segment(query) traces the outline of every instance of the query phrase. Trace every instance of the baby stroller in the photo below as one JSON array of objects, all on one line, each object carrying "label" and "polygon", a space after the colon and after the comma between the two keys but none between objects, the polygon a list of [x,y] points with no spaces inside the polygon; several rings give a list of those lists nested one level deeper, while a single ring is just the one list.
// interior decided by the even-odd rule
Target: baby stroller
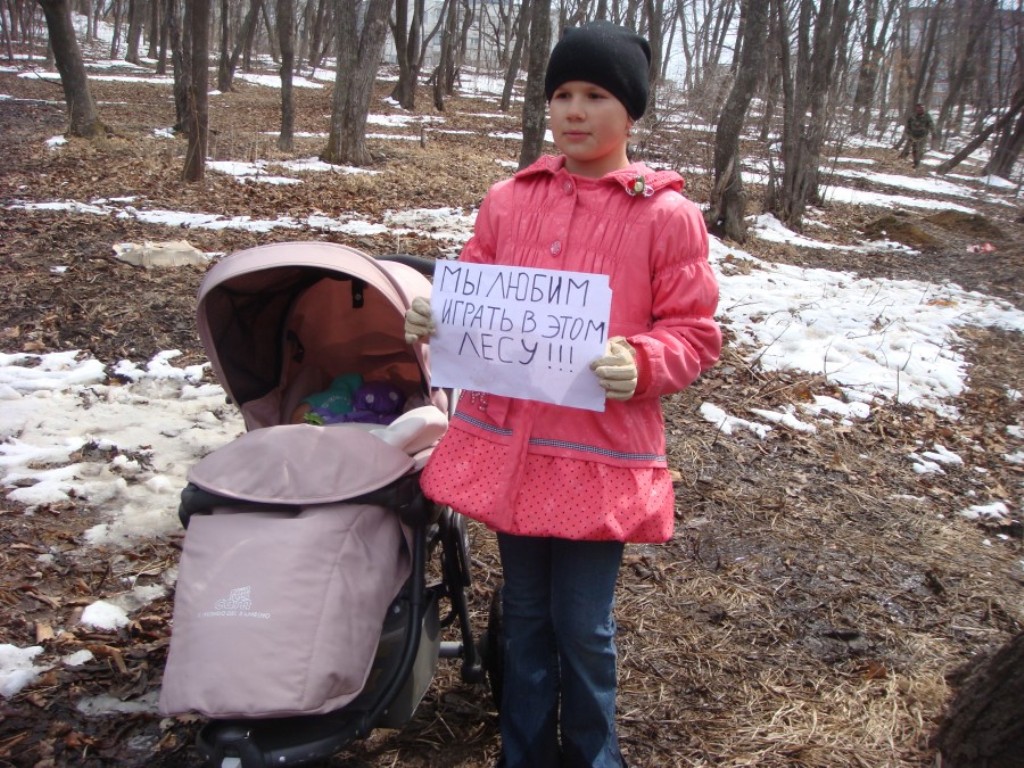
[{"label": "baby stroller", "polygon": [[[398,728],[410,719],[428,687],[440,657],[461,658],[461,676],[467,682],[482,682],[487,674],[470,627],[467,597],[470,576],[466,519],[423,498],[418,474],[447,425],[451,392],[430,389],[428,347],[404,343],[404,314],[415,295],[429,295],[432,260],[408,256],[376,258],[335,243],[299,242],[260,246],[232,254],[211,268],[199,287],[198,332],[218,380],[241,411],[247,431],[191,468],[179,513],[186,529],[175,599],[173,628],[159,705],[165,714],[198,713],[205,718],[196,745],[206,763],[219,768],[289,766],[322,761],[378,727]],[[347,383],[339,410],[309,414],[317,393],[332,393],[340,380]],[[441,641],[441,630],[458,621],[459,640]],[[385,400],[395,412],[380,414]]]}]

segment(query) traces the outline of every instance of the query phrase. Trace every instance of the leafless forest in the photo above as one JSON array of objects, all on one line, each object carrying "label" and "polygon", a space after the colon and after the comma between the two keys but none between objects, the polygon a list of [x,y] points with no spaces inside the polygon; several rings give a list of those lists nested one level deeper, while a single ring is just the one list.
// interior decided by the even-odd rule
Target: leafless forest
[{"label": "leafless forest", "polygon": [[[651,39],[656,88],[634,150],[653,163],[687,169],[687,193],[703,206],[711,232],[775,262],[958,284],[1024,306],[1024,226],[1015,197],[970,216],[859,209],[821,201],[836,154],[855,154],[891,173],[911,173],[902,128],[914,103],[924,103],[936,121],[937,174],[995,175],[1019,184],[1024,124],[1024,16],[1017,3],[982,0],[277,0],[0,0],[0,81],[0,200],[0,350],[9,353],[85,349],[100,360],[146,359],[164,349],[183,349],[185,363],[203,360],[192,320],[199,268],[152,274],[110,258],[113,242],[176,239],[182,232],[164,225],[14,209],[10,203],[135,195],[167,209],[267,215],[331,206],[369,213],[428,205],[474,207],[492,182],[508,173],[494,159],[523,164],[542,151],[545,107],[537,80],[561,28],[598,16],[629,24]],[[668,546],[628,550],[619,599],[622,740],[630,765],[789,768],[1019,768],[1024,767],[1020,678],[1024,613],[1020,468],[982,458],[1020,449],[993,425],[1021,424],[1024,406],[1007,389],[1023,390],[1024,346],[1014,334],[979,328],[968,333],[970,375],[957,422],[893,404],[854,426],[836,423],[813,437],[782,430],[770,441],[725,437],[694,414],[708,395],[736,410],[780,406],[835,391],[821,376],[761,371],[734,345],[695,389],[666,401],[672,465],[679,471],[677,536]],[[160,600],[122,632],[104,634],[75,627],[74,616],[124,574],[171,568],[181,542],[156,538],[129,552],[84,547],[81,535],[100,514],[83,501],[29,515],[4,497],[0,509],[0,643],[92,650],[96,660],[80,668],[54,670],[40,684],[0,703],[0,766],[177,766],[195,765],[195,721],[140,712],[90,717],[76,703],[99,693],[134,702],[159,687],[170,627],[171,599]],[[375,768],[395,765],[490,768],[498,752],[496,714],[483,690],[444,665],[413,722],[401,731],[376,733],[330,764]],[[810,208],[821,210],[837,243],[881,229],[925,254],[913,262],[892,254],[799,250],[746,237],[746,216],[769,211],[797,231]],[[379,170],[372,183],[353,175],[269,193],[205,171],[208,160],[310,157]],[[976,456],[986,472],[955,471],[923,480],[896,458],[936,439]],[[373,139],[366,121],[370,110],[444,117],[451,131],[400,143]],[[473,621],[485,625],[488,595],[499,575],[493,541],[474,527]],[[1001,527],[956,518],[958,504],[982,488],[1017,509],[1015,524]],[[186,235],[200,249],[229,252],[289,234],[193,231]],[[94,77],[100,60],[167,76],[172,84],[127,85]],[[500,107],[459,90],[471,73],[505,83]],[[370,235],[334,238],[370,252],[391,251],[393,240]],[[408,252],[437,257],[437,241],[415,235],[402,243]],[[173,148],[155,153],[146,138],[173,124]],[[277,74],[282,88],[255,88],[240,73]],[[331,72],[329,88],[294,88],[294,79]],[[61,570],[39,571],[37,556],[61,551]],[[60,83],[20,76],[33,68],[59,71]],[[51,272],[53,253],[71,266],[58,287]],[[496,125],[523,138],[513,143],[488,136]],[[59,154],[44,145],[56,133],[70,140]],[[992,254],[967,250],[981,239],[996,245]],[[973,708],[955,698],[973,682]]]}]

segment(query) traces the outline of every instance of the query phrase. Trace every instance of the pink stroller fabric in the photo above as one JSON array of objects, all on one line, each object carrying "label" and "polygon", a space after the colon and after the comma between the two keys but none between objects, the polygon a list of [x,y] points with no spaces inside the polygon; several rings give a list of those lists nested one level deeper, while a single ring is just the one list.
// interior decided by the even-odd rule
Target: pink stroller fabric
[{"label": "pink stroller fabric", "polygon": [[389,444],[360,425],[339,425],[320,427],[307,424],[295,424],[257,430],[242,435],[231,443],[208,455],[189,471],[189,481],[206,491],[241,501],[288,505],[328,503],[357,497],[382,487],[412,470],[415,462],[405,451]]},{"label": "pink stroller fabric", "polygon": [[417,395],[446,410],[444,392],[424,393],[429,376],[429,351],[426,345],[407,345],[404,340],[404,315],[415,296],[430,296],[430,282],[425,276],[404,264],[377,260],[359,251],[330,242],[275,243],[232,254],[211,269],[199,290],[198,331],[214,371],[230,397],[240,405],[248,429],[288,422],[293,408],[305,395],[325,389],[337,375],[356,372],[398,385],[418,406]]},{"label": "pink stroller fabric", "polygon": [[[224,501],[209,514],[192,515],[185,538],[176,590],[172,634],[159,705],[164,714],[195,712],[214,718],[265,718],[332,712],[356,698],[366,685],[388,608],[411,574],[408,534],[394,510],[357,500],[419,469],[447,426],[444,394],[430,392],[427,348],[404,344],[403,315],[415,296],[430,294],[429,280],[409,266],[376,260],[356,250],[329,243],[280,243],[235,253],[211,268],[199,291],[198,329],[213,369],[228,395],[240,406],[248,432],[202,459],[189,473],[190,483]],[[407,411],[388,427],[353,424],[322,426],[288,422],[297,403],[347,372],[398,386],[407,397]]]},{"label": "pink stroller fabric", "polygon": [[243,512],[196,516],[191,522],[181,560],[175,604],[173,633],[159,704],[163,714],[198,712],[209,717],[271,717],[330,712],[352,701],[365,686],[388,606],[409,574],[409,560],[398,520],[374,506],[328,504],[305,508],[301,513]]}]

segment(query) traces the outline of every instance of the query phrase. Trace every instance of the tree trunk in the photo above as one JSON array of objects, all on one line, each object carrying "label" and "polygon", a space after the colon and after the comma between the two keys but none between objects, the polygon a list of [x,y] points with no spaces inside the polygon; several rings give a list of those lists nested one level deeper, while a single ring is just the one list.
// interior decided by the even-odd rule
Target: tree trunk
[{"label": "tree trunk", "polygon": [[749,105],[763,72],[766,59],[765,43],[768,17],[768,6],[761,0],[745,0],[741,14],[743,33],[737,73],[717,126],[714,159],[715,180],[706,221],[710,232],[719,236],[724,236],[741,243],[746,240],[746,199],[743,189],[740,167],[740,135]]},{"label": "tree trunk", "polygon": [[262,0],[251,0],[250,6],[242,25],[238,38],[225,65],[218,70],[218,89],[223,92],[229,92],[233,86],[233,76],[242,55],[243,50],[251,49],[261,13],[263,9]]},{"label": "tree trunk", "polygon": [[399,78],[391,94],[401,107],[408,110],[414,110],[415,106],[416,89],[419,77],[419,51],[424,12],[424,0],[414,0],[411,17],[409,13],[409,0],[397,0],[395,16],[396,20],[393,29],[399,73]]},{"label": "tree trunk", "polygon": [[231,31],[230,22],[229,5],[228,0],[220,0],[220,30],[219,51],[217,75],[217,90],[224,94],[232,90],[233,71],[230,66]]},{"label": "tree trunk", "polygon": [[506,70],[502,95],[499,109],[503,112],[508,112],[510,108],[514,86],[519,74],[523,48],[529,36],[529,28],[532,0],[522,0],[516,24],[516,30],[512,53],[511,53]]},{"label": "tree trunk", "polygon": [[149,0],[149,11],[148,24],[149,28],[148,37],[148,47],[147,56],[151,59],[156,60],[160,54],[160,41],[162,25],[161,15],[160,11],[161,7],[159,0]]},{"label": "tree trunk", "polygon": [[780,56],[770,54],[775,51],[780,50],[778,41],[783,31],[772,8],[773,4],[769,2],[769,21],[766,42],[766,51],[770,52],[767,57],[765,80],[762,87],[762,99],[764,104],[760,121],[759,140],[764,145],[768,146],[773,129],[778,103],[783,91],[783,76],[782,69],[783,61]]},{"label": "tree trunk", "polygon": [[[845,38],[849,17],[849,0],[825,0],[816,4],[811,0],[801,0],[797,32],[797,59],[794,72],[790,72],[786,60],[790,43],[785,23],[780,21],[780,37],[785,98],[785,118],[783,131],[782,156],[783,173],[778,198],[773,201],[773,211],[788,226],[799,228],[807,206],[818,201],[818,168],[826,132],[828,95],[835,89],[834,76],[839,50]],[[785,3],[776,4],[776,13],[785,13]]]},{"label": "tree trunk", "polygon": [[74,30],[68,0],[39,0],[46,20],[51,45],[57,69],[60,75],[69,117],[68,136],[92,138],[105,134],[105,127],[99,118],[95,103],[91,94],[81,52]]},{"label": "tree trunk", "polygon": [[935,738],[935,744],[941,754],[943,768],[1020,768],[1024,755],[1024,633],[1020,633],[1007,644],[976,666],[955,696]]},{"label": "tree trunk", "polygon": [[128,13],[128,30],[126,38],[127,48],[125,60],[130,63],[141,66],[140,43],[143,25],[144,4],[142,0],[129,0]]},{"label": "tree trunk", "polygon": [[337,67],[332,104],[331,124],[327,147],[320,158],[326,162],[338,164],[367,165],[373,160],[366,146],[365,130],[370,100],[379,65],[393,0],[368,0],[361,34],[357,34],[357,10],[351,0],[336,0],[335,13],[337,24]]},{"label": "tree trunk", "polygon": [[928,73],[934,71],[934,64],[937,59],[935,48],[942,17],[944,12],[944,0],[937,0],[935,6],[931,8],[931,12],[926,18],[926,27],[922,34],[923,38],[923,44],[919,52],[919,59],[914,83],[912,87],[912,97],[909,104],[926,103],[931,90]]},{"label": "tree trunk", "polygon": [[[854,134],[863,135],[867,133],[875,94],[883,42],[891,12],[887,12],[886,22],[881,31],[876,35],[880,0],[867,0],[864,11],[864,30],[861,38],[862,56],[861,66],[857,76],[857,85],[852,105],[853,113],[851,120]],[[889,8],[895,8],[894,2]]]},{"label": "tree trunk", "polygon": [[191,52],[190,61],[190,80],[188,90],[188,142],[183,177],[186,182],[198,182],[204,179],[208,139],[209,22],[209,2],[205,0],[186,0],[187,25],[190,31]]},{"label": "tree trunk", "polygon": [[293,72],[295,57],[295,39],[294,0],[277,0],[277,18],[276,22],[281,53],[280,75],[281,79],[281,128],[278,140],[278,149],[282,151],[291,151],[294,143],[294,111]]},{"label": "tree trunk", "polygon": [[444,22],[438,63],[431,77],[434,106],[439,111],[444,111],[444,98],[447,92],[448,73],[454,66],[457,5],[457,0],[446,0],[442,11]]},{"label": "tree trunk", "polygon": [[976,50],[983,38],[988,34],[990,22],[997,5],[997,0],[984,0],[981,6],[973,5],[969,10],[969,18],[965,20],[967,27],[965,31],[967,37],[957,65],[947,78],[947,92],[940,109],[936,124],[936,131],[939,136],[947,135],[949,118],[957,105],[962,105],[963,94],[970,82],[974,81],[978,63]]},{"label": "tree trunk", "polygon": [[336,39],[336,74],[333,88],[331,122],[327,146],[320,158],[326,162],[343,163],[347,160],[343,155],[342,141],[349,100],[352,92],[358,58],[358,37],[356,32],[358,25],[358,15],[355,5],[345,0],[335,0],[335,21],[337,26]]},{"label": "tree trunk", "polygon": [[174,0],[152,0],[155,6],[159,6],[160,21],[159,28],[159,48],[156,71],[157,75],[165,75],[167,70],[167,62],[169,57],[170,45],[170,28],[169,9],[173,7]]},{"label": "tree trunk", "polygon": [[4,14],[4,9],[0,5],[0,45],[2,45],[8,62],[13,62],[14,56],[12,35],[13,29],[13,24],[8,24],[7,20]]},{"label": "tree trunk", "polygon": [[992,125],[983,130],[962,149],[951,158],[939,165],[936,169],[936,173],[944,174],[953,169],[983,143],[987,140],[992,133],[1001,129],[1024,111],[1024,87],[1016,93],[1014,103],[1007,112]]},{"label": "tree trunk", "polygon": [[648,106],[648,110],[652,117],[656,117],[657,96],[664,53],[664,37],[663,33],[664,11],[664,0],[644,0],[644,11],[647,21],[647,36],[652,55],[650,70],[650,84]]},{"label": "tree trunk", "polygon": [[546,103],[544,89],[544,78],[550,49],[551,31],[551,0],[533,0],[531,12],[529,58],[522,119],[523,137],[518,166],[521,170],[539,158],[542,153],[546,124]]},{"label": "tree trunk", "polygon": [[113,17],[111,45],[109,58],[113,60],[117,60],[120,43],[122,20],[122,9],[121,0],[112,0],[111,9]]},{"label": "tree trunk", "polygon": [[190,37],[188,30],[182,30],[181,20],[178,11],[177,0],[166,0],[165,12],[169,50],[171,55],[174,78],[173,92],[176,115],[174,130],[185,133],[190,128],[188,93],[190,89],[191,73],[190,45],[188,41]]},{"label": "tree trunk", "polygon": [[1021,151],[1024,146],[1024,116],[1019,116],[1015,126],[1011,131],[1008,123],[1002,132],[988,162],[985,167],[984,174],[989,175],[995,175],[1009,180]]},{"label": "tree trunk", "polygon": [[457,49],[453,61],[453,65],[446,74],[445,88],[448,96],[453,95],[456,83],[465,64],[468,51],[469,35],[474,23],[476,16],[475,4],[478,0],[462,0],[462,9],[461,26],[459,32]]},{"label": "tree trunk", "polygon": [[258,10],[253,18],[253,22],[252,26],[246,29],[247,33],[243,37],[240,50],[243,70],[247,72],[252,71],[252,57],[258,34],[259,24],[261,20],[266,21],[266,11],[264,7],[263,0],[253,0],[258,6]]},{"label": "tree trunk", "polygon": [[[269,55],[274,63],[278,65],[280,56],[277,44],[277,37],[269,16],[265,11],[262,15],[262,19],[264,23],[267,35],[267,46],[269,49]],[[246,61],[246,71],[251,71],[251,61]],[[251,56],[251,52],[247,50],[247,56]]]},{"label": "tree trunk", "polygon": [[318,0],[314,11],[312,3],[307,7],[306,32],[308,39],[308,62],[311,70],[315,71],[321,67],[326,53],[326,43],[332,39],[331,26],[329,15],[330,8],[326,0]]}]

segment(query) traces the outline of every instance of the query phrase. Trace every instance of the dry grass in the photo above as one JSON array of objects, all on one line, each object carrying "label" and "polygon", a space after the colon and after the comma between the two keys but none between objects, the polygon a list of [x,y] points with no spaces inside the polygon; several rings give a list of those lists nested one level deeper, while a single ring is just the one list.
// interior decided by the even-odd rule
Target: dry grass
[{"label": "dry grass", "polygon": [[[964,332],[972,373],[957,422],[890,404],[879,404],[865,423],[822,422],[813,436],[776,428],[767,438],[719,433],[697,413],[707,399],[738,415],[838,392],[819,376],[762,371],[746,350],[729,345],[721,363],[691,390],[666,401],[670,462],[679,475],[677,533],[666,546],[629,546],[618,593],[621,739],[632,767],[927,768],[936,758],[928,743],[965,665],[1006,641],[1024,627],[1024,577],[1020,528],[973,522],[958,514],[967,505],[1002,498],[1019,514],[1024,472],[1001,457],[1023,448],[1004,428],[1024,423],[1024,403],[1007,390],[1024,391],[1024,348],[1017,334],[981,329]],[[117,136],[97,145],[75,143],[56,153],[41,144],[64,123],[60,108],[38,102],[9,104],[0,115],[0,139],[9,162],[0,186],[4,202],[136,194],[142,207],[266,215],[357,210],[369,216],[397,207],[474,206],[491,182],[508,174],[492,158],[516,159],[511,143],[487,137],[496,120],[466,115],[494,111],[492,105],[465,98],[451,103],[447,126],[475,133],[433,136],[424,149],[415,142],[373,142],[378,177],[321,177],[298,188],[270,189],[213,175],[199,188],[178,183],[182,142],[153,142],[151,129],[171,124],[168,94],[156,88],[125,93],[115,84],[96,84],[96,94]],[[0,272],[8,289],[0,298],[4,352],[83,348],[109,363],[123,356],[142,362],[163,349],[183,349],[183,365],[201,358],[191,317],[198,271],[154,276],[109,260],[114,241],[180,238],[180,230],[91,216],[6,211],[0,225]],[[85,718],[74,707],[83,696],[103,691],[132,700],[159,685],[171,603],[165,599],[138,626],[115,637],[69,632],[62,643],[100,643],[118,650],[124,669],[106,661],[75,671],[63,670],[35,689],[6,702],[0,717],[0,762],[5,765],[172,766],[188,764],[195,723],[146,716]],[[138,553],[82,550],[78,542],[95,515],[83,502],[29,516],[5,502],[0,512],[5,641],[31,645],[38,625],[73,626],[74,611],[110,589],[111,568],[167,567],[177,556],[176,541],[155,541]],[[922,233],[942,229],[941,247],[919,260],[891,254],[813,252],[747,244],[769,259],[880,276],[952,281],[1024,304],[1023,230],[1004,206],[990,206],[969,231],[902,211]],[[379,731],[331,763],[338,766],[491,766],[498,751],[496,715],[484,687],[461,683],[456,664],[444,663],[412,723],[400,732]],[[247,86],[217,101],[213,152],[223,159],[255,159],[276,153],[264,132],[276,127],[276,91]],[[499,569],[492,535],[473,524],[473,623],[482,632]],[[205,251],[228,251],[293,235],[192,230],[186,236]],[[938,441],[966,460],[942,475],[916,475],[906,454]],[[873,216],[836,206],[825,212],[835,238],[857,239]],[[297,130],[324,130],[328,95],[302,91]],[[0,91],[40,100],[58,97],[52,86],[0,72]],[[37,577],[36,556],[49,548],[65,553],[60,580]],[[375,253],[395,250],[395,238],[326,236]],[[963,248],[979,232],[998,241],[995,254],[969,255]],[[706,157],[706,136],[681,137],[678,155]],[[437,241],[411,236],[399,245],[412,253],[437,254]],[[57,259],[71,267],[58,286],[49,269]],[[308,158],[321,147],[310,139],[294,155]],[[687,183],[698,203],[707,179]],[[879,152],[880,169],[892,160]]]}]

